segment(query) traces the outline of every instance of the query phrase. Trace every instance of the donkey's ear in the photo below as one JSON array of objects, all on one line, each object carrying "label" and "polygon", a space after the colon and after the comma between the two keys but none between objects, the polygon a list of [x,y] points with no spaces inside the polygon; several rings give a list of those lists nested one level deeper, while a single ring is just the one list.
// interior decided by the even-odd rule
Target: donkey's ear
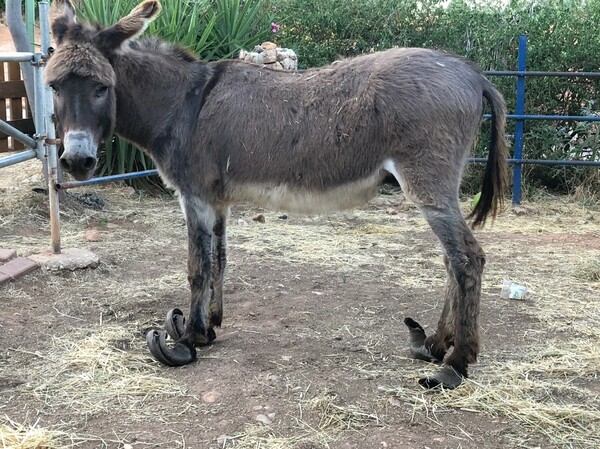
[{"label": "donkey's ear", "polygon": [[129,13],[130,14],[123,18],[115,25],[100,32],[96,38],[96,42],[99,48],[103,50],[110,51],[120,47],[126,40],[132,39],[142,34],[152,20],[154,20],[161,10],[161,6],[159,0],[145,0]]},{"label": "donkey's ear", "polygon": [[76,23],[76,13],[73,6],[69,0],[56,0],[52,2],[51,14],[52,28],[52,33],[55,40],[59,46],[62,42],[65,34],[70,26]]}]

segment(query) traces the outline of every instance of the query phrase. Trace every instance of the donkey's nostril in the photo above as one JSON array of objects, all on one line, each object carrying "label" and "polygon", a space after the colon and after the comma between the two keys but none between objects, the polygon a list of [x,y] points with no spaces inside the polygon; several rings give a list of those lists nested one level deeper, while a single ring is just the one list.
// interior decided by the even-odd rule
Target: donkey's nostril
[{"label": "donkey's nostril", "polygon": [[71,167],[71,165],[67,159],[63,158],[61,158],[60,161],[61,168],[67,171],[70,171]]},{"label": "donkey's nostril", "polygon": [[86,157],[84,161],[84,168],[87,170],[89,170],[95,167],[96,161],[97,160],[93,157]]}]

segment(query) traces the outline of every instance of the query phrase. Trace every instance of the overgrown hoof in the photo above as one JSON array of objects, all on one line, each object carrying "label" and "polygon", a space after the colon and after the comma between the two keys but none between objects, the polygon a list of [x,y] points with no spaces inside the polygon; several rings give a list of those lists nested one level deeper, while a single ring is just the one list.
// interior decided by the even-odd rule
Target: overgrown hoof
[{"label": "overgrown hoof", "polygon": [[423,388],[432,389],[442,387],[446,389],[454,389],[461,385],[464,380],[464,377],[449,365],[444,365],[433,375],[419,379],[419,383]]},{"label": "overgrown hoof", "polygon": [[167,314],[165,322],[165,329],[168,334],[172,340],[177,341],[182,337],[185,331],[185,319],[181,310],[177,308],[170,310]]},{"label": "overgrown hoof", "polygon": [[168,366],[182,366],[190,363],[196,359],[196,351],[193,346],[189,346],[181,342],[177,342],[171,349],[166,342],[167,333],[164,331],[150,330],[145,337],[150,351],[154,358],[160,362]]},{"label": "overgrown hoof", "polygon": [[[185,332],[185,320],[182,310],[175,308],[168,311],[165,321],[165,329],[170,338],[174,341],[179,341],[183,336]],[[194,343],[197,346],[202,346],[210,344],[216,339],[216,332],[212,329],[208,329],[206,337],[203,337]]]},{"label": "overgrown hoof", "polygon": [[423,360],[429,362],[440,363],[442,360],[434,356],[430,349],[425,344],[427,336],[422,326],[411,318],[408,317],[403,320],[409,330],[410,340],[410,344],[409,349],[412,357],[416,359]]}]

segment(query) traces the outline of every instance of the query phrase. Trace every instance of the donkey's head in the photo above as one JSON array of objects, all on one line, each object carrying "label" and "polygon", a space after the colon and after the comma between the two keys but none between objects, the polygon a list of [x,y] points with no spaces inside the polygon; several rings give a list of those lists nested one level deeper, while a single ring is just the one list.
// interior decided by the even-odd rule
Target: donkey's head
[{"label": "donkey's head", "polygon": [[116,107],[115,86],[117,80],[110,62],[115,54],[125,42],[141,34],[150,22],[160,11],[160,3],[156,0],[147,0],[140,4],[129,14],[112,27],[106,28],[78,22],[73,6],[69,0],[55,0],[53,4],[52,19],[52,31],[56,45],[56,49],[50,58],[45,71],[45,81],[53,89],[55,113],[58,133],[63,142],[64,150],[60,158],[61,167],[79,180],[89,179],[93,174],[97,161],[97,149],[100,143],[111,135],[115,124]]}]

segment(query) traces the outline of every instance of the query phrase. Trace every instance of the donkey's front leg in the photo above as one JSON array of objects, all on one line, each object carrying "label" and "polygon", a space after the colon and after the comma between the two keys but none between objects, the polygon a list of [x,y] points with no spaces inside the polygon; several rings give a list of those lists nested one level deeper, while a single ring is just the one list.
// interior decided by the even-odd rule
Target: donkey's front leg
[{"label": "donkey's front leg", "polygon": [[176,366],[187,364],[196,358],[195,346],[206,345],[216,338],[213,327],[220,324],[222,306],[214,307],[215,299],[212,295],[217,291],[220,295],[222,291],[221,285],[211,285],[214,272],[222,273],[221,269],[212,270],[211,267],[216,261],[213,251],[213,235],[217,222],[217,215],[214,207],[196,197],[182,195],[181,200],[182,208],[186,216],[188,235],[188,276],[191,292],[191,299],[189,319],[185,327],[182,313],[177,309],[171,310],[167,316],[166,326],[168,334],[177,341],[172,349],[166,345],[166,331],[152,331],[147,334],[147,341],[151,352],[156,359],[167,365]]}]

